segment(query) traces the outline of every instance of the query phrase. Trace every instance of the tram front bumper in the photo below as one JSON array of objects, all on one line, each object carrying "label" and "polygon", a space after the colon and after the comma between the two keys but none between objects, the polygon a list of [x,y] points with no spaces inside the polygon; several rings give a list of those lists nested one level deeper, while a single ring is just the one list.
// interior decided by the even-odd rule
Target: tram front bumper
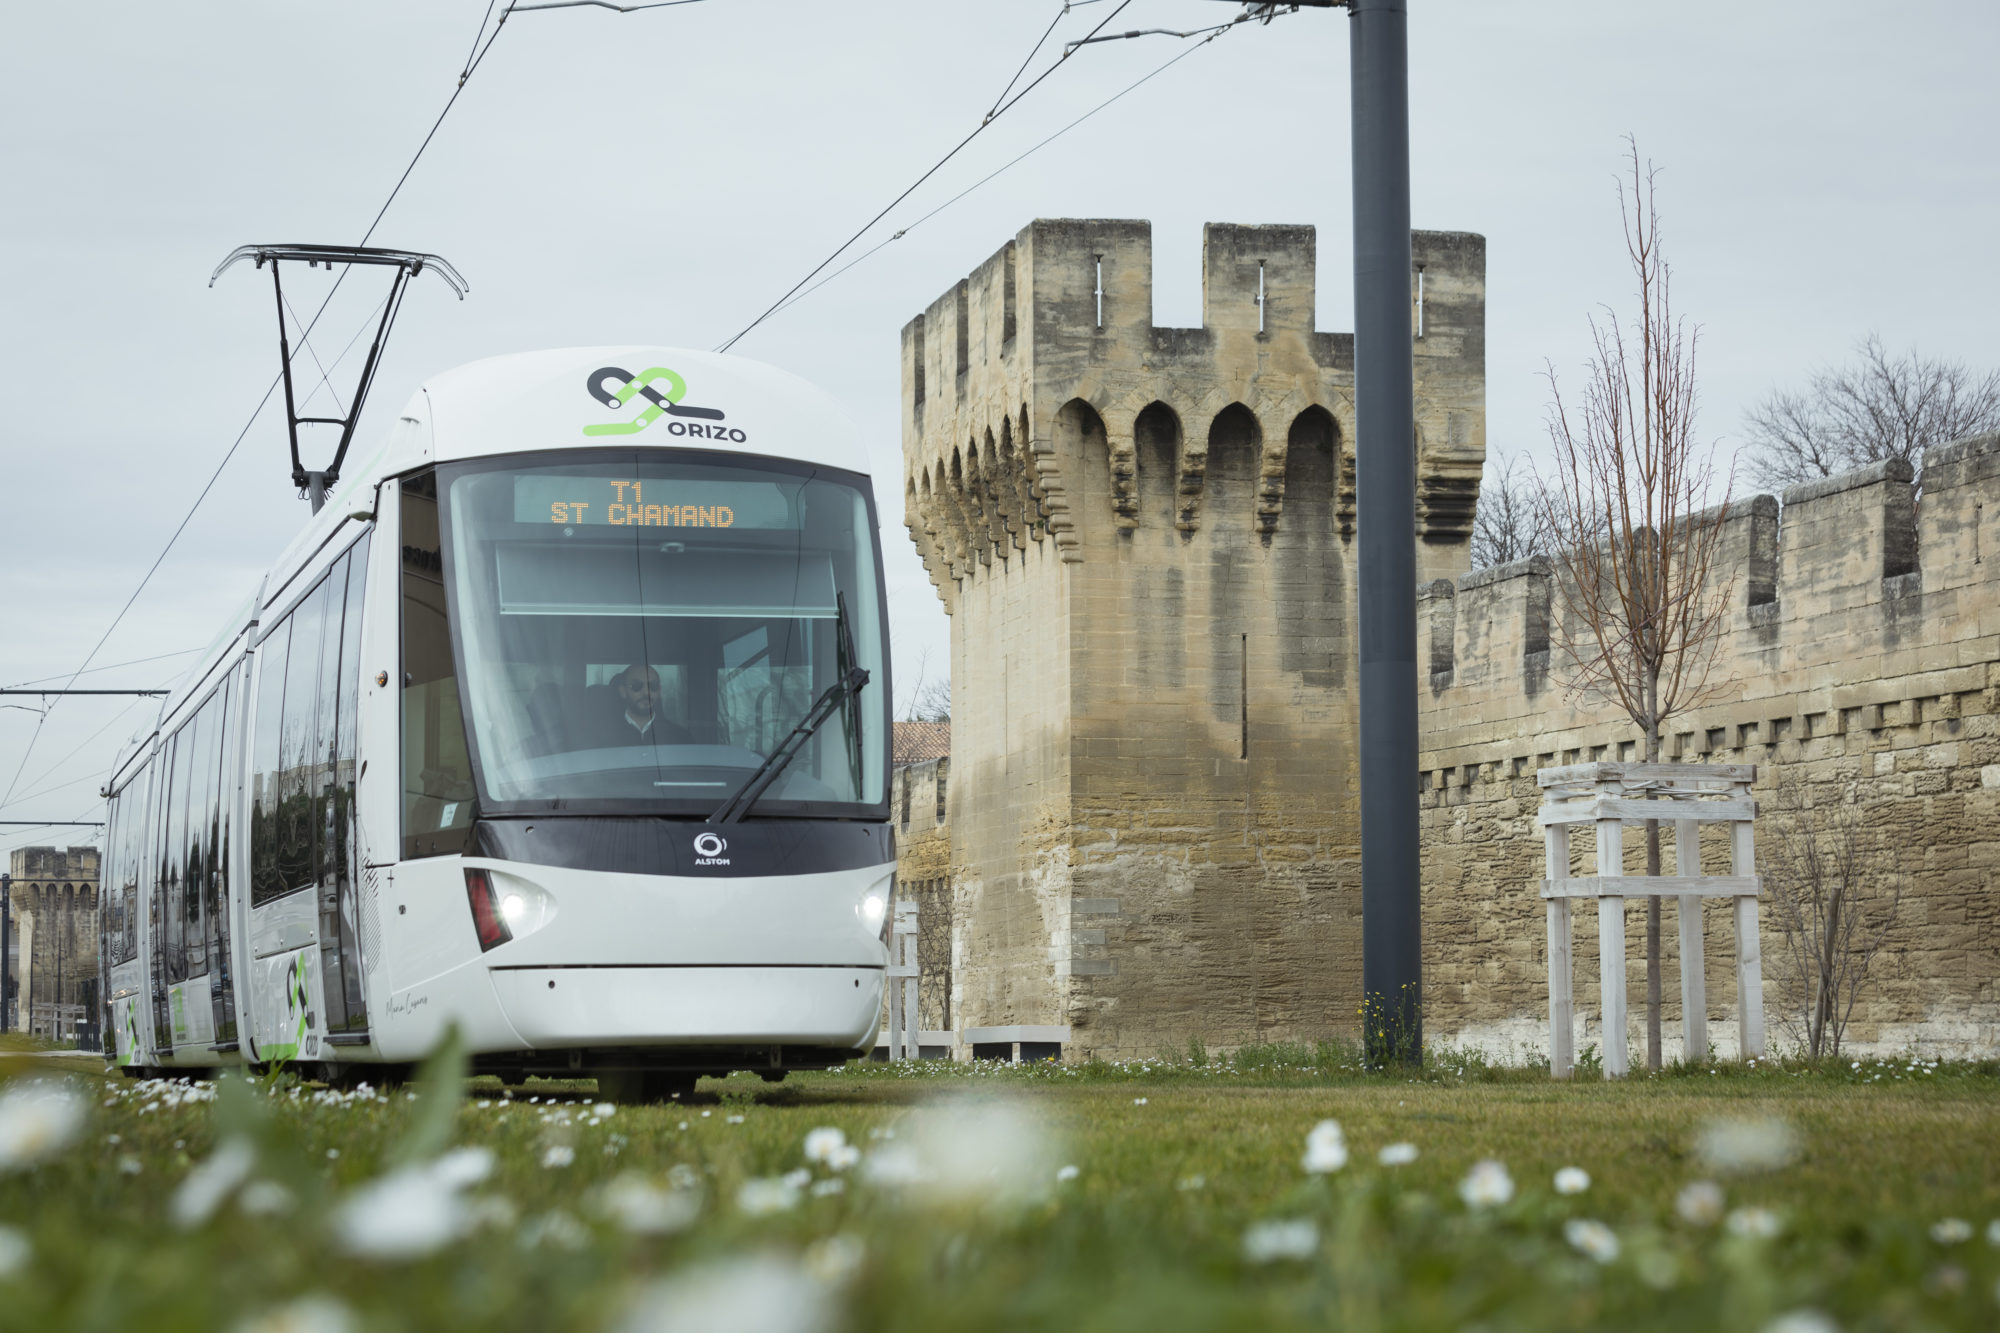
[{"label": "tram front bumper", "polygon": [[791,1045],[859,1049],[877,1027],[882,1001],[884,969],[864,966],[520,965],[493,967],[490,978],[509,1022],[524,1040],[537,1049],[607,1046]]}]

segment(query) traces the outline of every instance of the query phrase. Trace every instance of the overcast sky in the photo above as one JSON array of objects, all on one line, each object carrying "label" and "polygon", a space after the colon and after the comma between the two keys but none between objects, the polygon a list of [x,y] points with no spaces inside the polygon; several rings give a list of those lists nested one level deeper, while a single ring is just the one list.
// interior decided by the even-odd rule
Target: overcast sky
[{"label": "overcast sky", "polygon": [[[1628,131],[1661,167],[1660,198],[1680,309],[1700,322],[1703,433],[1732,449],[1751,402],[1845,356],[1866,333],[1987,368],[2000,364],[2000,268],[1990,256],[1999,209],[2000,9],[1989,0],[1638,3],[1411,0],[1414,224],[1488,237],[1488,445],[1496,453],[1540,447],[1544,361],[1570,372],[1584,359],[1592,307],[1630,305],[1613,182]],[[246,266],[205,287],[219,258],[244,241],[357,242],[453,89],[487,0],[305,0],[60,4],[10,0],[0,50],[0,487],[8,520],[0,578],[0,684],[73,671],[103,634],[241,430],[277,368],[269,286]],[[450,258],[473,288],[462,304],[430,277],[413,286],[361,433],[380,430],[425,376],[508,350],[632,341],[711,348],[742,327],[976,124],[1060,8],[1058,0],[706,0],[626,15],[589,7],[513,15],[373,239]],[[901,527],[897,336],[901,325],[1035,216],[1115,216],[1153,221],[1156,323],[1199,324],[1202,222],[1311,223],[1320,227],[1319,327],[1352,328],[1346,18],[1306,11],[1229,32],[761,328],[734,349],[796,371],[838,395],[869,433],[887,554],[899,697],[947,661],[948,624]],[[97,662],[115,663],[204,646],[308,513],[290,487],[282,415],[268,407]],[[48,716],[0,710],[0,791],[39,739],[2,818],[100,818],[95,786],[145,706],[73,697]],[[917,218],[1182,50],[1172,37],[1087,47],[980,137],[854,252]],[[1133,0],[1109,30],[1213,24],[1236,10],[1214,0]],[[312,340],[323,359],[340,354],[378,296],[356,277]],[[194,659],[182,656],[85,677],[79,685],[164,685]],[[1118,4],[1095,0],[1064,16],[1028,78]],[[0,848],[79,836],[0,829]]]}]

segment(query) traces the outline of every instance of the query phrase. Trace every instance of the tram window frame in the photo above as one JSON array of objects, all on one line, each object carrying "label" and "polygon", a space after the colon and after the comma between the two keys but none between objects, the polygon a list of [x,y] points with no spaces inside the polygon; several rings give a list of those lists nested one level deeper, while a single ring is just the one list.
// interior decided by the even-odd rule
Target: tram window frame
[{"label": "tram window frame", "polygon": [[231,900],[232,817],[236,790],[243,782],[239,720],[244,714],[250,675],[247,657],[235,662],[217,690],[221,703],[221,733],[218,744],[219,764],[218,798],[214,834],[215,856],[211,871],[209,897],[211,908],[210,948],[211,1005],[217,1041],[235,1041],[238,1035],[232,951]]},{"label": "tram window frame", "polygon": [[309,888],[316,882],[319,813],[317,807],[319,765],[317,752],[318,696],[325,621],[327,580],[322,576],[291,611],[292,637],[286,674],[281,731],[280,790],[278,807],[277,866],[281,897]]},{"label": "tram window frame", "polygon": [[290,618],[285,618],[266,636],[259,647],[250,754],[251,773],[250,846],[251,906],[259,907],[284,895],[276,861],[279,790],[281,776],[283,699],[292,628]]},{"label": "tram window frame", "polygon": [[222,966],[222,940],[226,939],[223,890],[227,861],[226,812],[229,804],[227,742],[230,732],[231,683],[236,671],[232,668],[222,674],[203,707],[209,733],[202,743],[208,775],[204,820],[199,832],[202,846],[201,875],[197,893],[201,922],[201,953],[204,975],[214,976]]},{"label": "tram window frame", "polygon": [[358,539],[338,553],[261,644],[249,749],[251,905],[255,909],[334,880],[335,889],[352,870],[333,863],[353,857],[354,744],[350,730],[359,701],[359,605],[367,560],[365,539]]},{"label": "tram window frame", "polygon": [[[365,540],[356,542],[344,557],[346,574],[343,625],[339,645],[338,706],[332,764],[332,824],[335,843],[333,865],[341,986],[347,1031],[366,1030],[368,1023],[358,914],[358,894],[362,854],[358,834],[358,715],[361,693],[360,646],[365,604],[369,547]],[[332,1014],[328,1015],[329,1030],[334,1030]]]},{"label": "tram window frame", "polygon": [[133,773],[119,796],[118,830],[120,866],[118,884],[124,903],[116,960],[120,965],[136,961],[138,948],[138,916],[140,905],[140,881],[143,870],[148,807],[153,777],[153,762],[150,758]]},{"label": "tram window frame", "polygon": [[161,855],[161,872],[158,887],[161,899],[163,979],[171,986],[187,979],[181,884],[186,862],[188,788],[194,745],[178,728],[168,741],[170,758]]},{"label": "tram window frame", "polygon": [[366,1027],[365,999],[360,990],[357,922],[352,921],[355,717],[359,701],[358,650],[366,550],[357,542],[336,560],[326,576],[327,600],[319,676],[317,774],[316,906],[319,914],[319,942],[327,1031],[340,1032]]},{"label": "tram window frame", "polygon": [[129,816],[129,796],[133,780],[128,778],[127,784],[107,800],[106,849],[102,874],[105,891],[104,896],[106,955],[114,966],[124,961],[125,925],[130,906],[125,881],[125,831]]},{"label": "tram window frame", "polygon": [[213,686],[189,725],[194,729],[200,783],[190,794],[199,793],[200,822],[194,819],[195,806],[190,807],[189,881],[183,887],[190,923],[187,949],[190,977],[208,975],[214,964],[210,947],[212,935],[211,887],[220,850],[216,834],[222,795],[222,763],[221,734],[226,725],[226,674]]},{"label": "tram window frame", "polygon": [[468,851],[477,801],[447,606],[440,499],[433,469],[405,478],[400,488],[401,566],[399,577],[399,623],[403,685],[401,699],[401,856],[407,860]]}]

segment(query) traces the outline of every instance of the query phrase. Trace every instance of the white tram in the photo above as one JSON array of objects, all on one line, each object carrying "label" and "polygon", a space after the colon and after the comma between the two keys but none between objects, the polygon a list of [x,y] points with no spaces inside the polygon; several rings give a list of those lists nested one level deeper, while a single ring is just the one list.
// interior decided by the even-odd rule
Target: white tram
[{"label": "white tram", "polygon": [[658,347],[543,351],[482,361],[436,377],[417,393],[373,456],[349,473],[113,775],[104,877],[103,990],[118,1063],[134,1074],[281,1061],[332,1078],[349,1066],[409,1064],[458,1024],[484,1073],[594,1077],[613,1096],[659,1096],[710,1072],[830,1067],[872,1047],[881,1005],[895,856],[887,803],[891,690],[876,516],[859,434],[827,396],[795,377],[744,359]]}]

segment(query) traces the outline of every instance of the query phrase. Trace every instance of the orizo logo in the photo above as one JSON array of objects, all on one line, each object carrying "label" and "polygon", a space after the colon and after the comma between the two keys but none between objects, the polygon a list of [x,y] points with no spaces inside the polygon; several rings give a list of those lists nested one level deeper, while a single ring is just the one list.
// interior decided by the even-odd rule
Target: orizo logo
[{"label": "orizo logo", "polygon": [[649,405],[632,421],[586,424],[582,434],[593,437],[636,434],[664,416],[670,418],[665,430],[672,435],[721,440],[737,443],[747,443],[747,434],[742,430],[703,423],[724,421],[726,415],[721,410],[683,404],[688,387],[681,376],[667,367],[650,367],[637,374],[615,366],[601,368],[587,375],[586,387],[591,396],[607,407],[623,408],[636,398],[644,398]]},{"label": "orizo logo", "polygon": [[696,866],[719,865],[730,865],[729,859],[723,855],[727,849],[728,845],[726,840],[713,832],[705,831],[693,839],[693,847],[697,855]]}]

